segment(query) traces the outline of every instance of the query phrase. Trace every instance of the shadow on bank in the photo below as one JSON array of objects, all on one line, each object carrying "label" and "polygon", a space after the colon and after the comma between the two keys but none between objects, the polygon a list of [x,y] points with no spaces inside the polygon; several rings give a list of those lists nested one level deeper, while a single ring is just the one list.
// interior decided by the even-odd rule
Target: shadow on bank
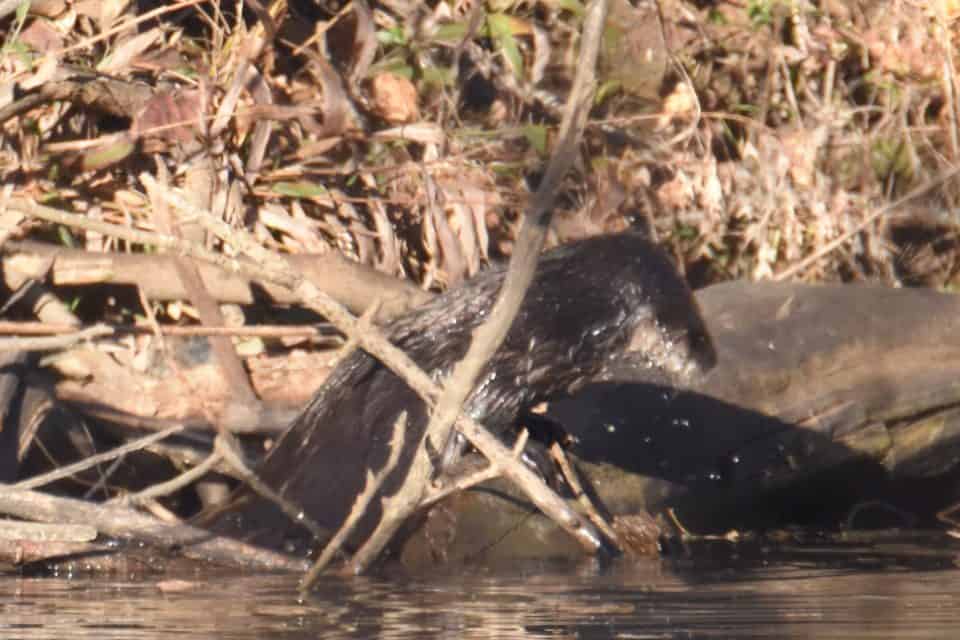
[{"label": "shadow on bank", "polygon": [[[645,511],[663,516],[669,511],[689,531],[707,533],[797,525],[826,528],[936,527],[935,513],[959,499],[957,465],[960,451],[960,297],[921,289],[895,289],[855,285],[809,285],[765,283],[726,283],[697,293],[719,354],[719,365],[698,388],[677,391],[666,386],[634,382],[651,376],[636,362],[624,358],[611,363],[603,380],[552,406],[547,415],[573,437],[569,450],[585,484],[610,513],[643,538],[652,530]],[[407,539],[401,554],[408,566],[454,563],[507,564],[523,559],[577,556],[575,545],[504,482],[496,481],[453,497],[433,509]]]}]

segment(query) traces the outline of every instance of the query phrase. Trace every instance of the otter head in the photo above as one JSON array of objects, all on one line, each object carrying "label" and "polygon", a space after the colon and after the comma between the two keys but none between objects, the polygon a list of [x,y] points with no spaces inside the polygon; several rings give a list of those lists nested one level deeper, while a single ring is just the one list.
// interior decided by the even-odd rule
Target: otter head
[{"label": "otter head", "polygon": [[670,383],[683,386],[699,381],[716,365],[717,357],[713,343],[702,317],[699,306],[686,283],[664,251],[651,243],[644,243],[641,250],[629,257],[630,280],[633,284],[631,294],[635,300],[630,336],[626,349],[628,358],[632,360],[634,369],[645,367],[650,369],[649,376],[654,379],[666,376]]},{"label": "otter head", "polygon": [[690,304],[673,304],[669,301],[656,305],[650,314],[645,311],[634,326],[626,351],[629,357],[661,375],[666,375],[670,382],[683,386],[698,382],[716,365],[717,357],[713,344],[704,324],[698,307],[691,295]]}]

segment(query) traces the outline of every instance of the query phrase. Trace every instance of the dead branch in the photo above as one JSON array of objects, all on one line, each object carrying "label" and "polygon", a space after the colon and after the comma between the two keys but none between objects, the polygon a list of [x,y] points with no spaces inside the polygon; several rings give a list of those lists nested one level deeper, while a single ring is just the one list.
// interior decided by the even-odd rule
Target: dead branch
[{"label": "dead branch", "polygon": [[[159,328],[160,334],[166,336],[220,336],[243,337],[284,338],[296,337],[315,338],[323,335],[315,325],[267,325],[259,324],[255,326],[196,326],[164,325],[160,324]],[[78,329],[75,325],[60,323],[0,321],[0,335],[27,336],[51,336],[76,333]],[[133,333],[142,335],[155,333],[152,327],[145,323],[138,323],[131,325],[119,325],[107,323],[100,323],[96,326],[110,329],[113,334]]]},{"label": "dead branch", "polygon": [[51,496],[40,492],[5,487],[0,490],[0,513],[40,522],[89,525],[95,527],[101,534],[121,538],[138,540],[170,549],[179,549],[187,557],[240,568],[268,570],[304,571],[307,563],[299,559],[250,546],[231,539],[214,536],[206,531],[183,525],[169,525],[131,509],[114,505],[98,505],[81,500]]},{"label": "dead branch", "polygon": [[614,543],[622,550],[623,546],[617,534],[598,509],[584,489],[577,473],[570,461],[563,448],[559,443],[555,442],[550,447],[550,455],[560,469],[567,484],[573,493],[575,498],[580,504],[584,512],[594,525],[607,536],[608,540]]},{"label": "dead branch", "polygon": [[[61,382],[56,389],[56,398],[79,412],[92,418],[143,430],[162,430],[179,423],[188,424],[191,430],[200,431],[216,430],[219,424],[234,433],[259,434],[277,434],[283,431],[296,414],[296,409],[286,405],[262,405],[254,410],[233,405],[228,398],[209,407],[214,416],[206,415],[199,412],[185,416],[161,417],[143,415],[109,405],[97,393],[98,389],[88,390]],[[172,379],[168,384],[174,393],[189,393],[184,383],[174,387]],[[168,394],[155,399],[159,401],[173,396]],[[124,389],[136,388],[125,385]]]},{"label": "dead branch", "polygon": [[[488,461],[487,466],[479,470],[457,478],[451,482],[439,487],[430,487],[422,502],[423,508],[431,505],[456,492],[465,490],[501,476],[503,471],[494,463]],[[523,453],[529,438],[529,432],[525,427],[520,432],[513,446],[512,452],[514,459],[519,460]]]},{"label": "dead branch", "polygon": [[86,525],[67,525],[7,520],[0,531],[0,540],[26,540],[42,542],[90,542],[96,539],[97,531],[94,527]]},{"label": "dead branch", "polygon": [[27,338],[14,337],[10,338],[0,338],[0,352],[7,351],[53,351],[67,349],[80,343],[89,341],[93,339],[114,334],[113,328],[100,324],[87,328],[56,336]]},{"label": "dead branch", "polygon": [[[46,279],[48,270],[54,286],[86,285],[107,283],[137,285],[150,299],[166,301],[186,299],[187,291],[175,268],[175,257],[167,255],[99,253],[63,248],[36,242],[7,242],[2,248],[5,257],[4,278],[9,289],[14,290],[27,278]],[[430,299],[432,295],[410,283],[380,272],[370,267],[347,259],[335,251],[323,254],[308,254],[285,256],[294,268],[322,291],[359,316],[375,300],[381,300],[381,307],[376,319],[384,322]],[[197,266],[204,287],[221,303],[254,304],[255,298],[251,283],[255,281],[276,304],[290,304],[298,301],[289,289],[243,275],[240,271],[219,268],[214,264],[198,261]]]}]

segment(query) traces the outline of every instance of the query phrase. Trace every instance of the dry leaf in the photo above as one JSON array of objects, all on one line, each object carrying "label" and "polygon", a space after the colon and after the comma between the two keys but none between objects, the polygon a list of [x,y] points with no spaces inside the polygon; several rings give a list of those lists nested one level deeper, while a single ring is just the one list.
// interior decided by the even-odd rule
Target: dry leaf
[{"label": "dry leaf", "polygon": [[160,28],[155,28],[128,39],[118,46],[97,66],[97,70],[103,73],[116,74],[126,70],[131,66],[131,62],[144,52],[162,37],[162,32]]},{"label": "dry leaf", "polygon": [[64,45],[64,40],[63,33],[52,23],[48,20],[39,19],[31,21],[29,25],[20,33],[19,41],[34,50],[41,53],[45,53],[56,50],[62,49]]},{"label": "dry leaf", "polygon": [[194,139],[195,126],[200,126],[202,115],[203,97],[199,89],[177,90],[159,92],[149,99],[140,113],[135,117],[130,130],[134,136],[148,136],[173,142],[185,143]]},{"label": "dry leaf", "polygon": [[45,54],[33,74],[20,83],[20,89],[26,91],[31,90],[55,79],[57,72],[60,68],[59,61],[59,56],[50,54]]},{"label": "dry leaf", "polygon": [[417,92],[412,82],[405,77],[392,73],[387,72],[379,74],[373,78],[371,85],[371,91],[374,109],[383,119],[392,124],[401,124],[413,122],[419,119],[419,112],[417,104]]}]

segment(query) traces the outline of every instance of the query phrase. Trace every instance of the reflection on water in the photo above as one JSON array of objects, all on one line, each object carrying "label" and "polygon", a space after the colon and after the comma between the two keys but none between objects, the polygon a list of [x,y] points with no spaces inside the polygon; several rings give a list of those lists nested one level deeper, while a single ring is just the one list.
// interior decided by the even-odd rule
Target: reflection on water
[{"label": "reflection on water", "polygon": [[620,562],[604,567],[593,564],[562,568],[541,565],[517,568],[508,573],[471,572],[427,578],[329,580],[307,599],[298,599],[291,576],[198,575],[131,580],[112,578],[24,578],[12,576],[0,579],[0,637],[37,639],[240,638],[423,638],[540,638],[544,637],[585,638],[939,638],[960,636],[960,572],[953,568],[957,545],[944,537],[920,546],[903,543],[869,547],[833,546],[770,549],[717,545],[678,553],[666,561]]}]

